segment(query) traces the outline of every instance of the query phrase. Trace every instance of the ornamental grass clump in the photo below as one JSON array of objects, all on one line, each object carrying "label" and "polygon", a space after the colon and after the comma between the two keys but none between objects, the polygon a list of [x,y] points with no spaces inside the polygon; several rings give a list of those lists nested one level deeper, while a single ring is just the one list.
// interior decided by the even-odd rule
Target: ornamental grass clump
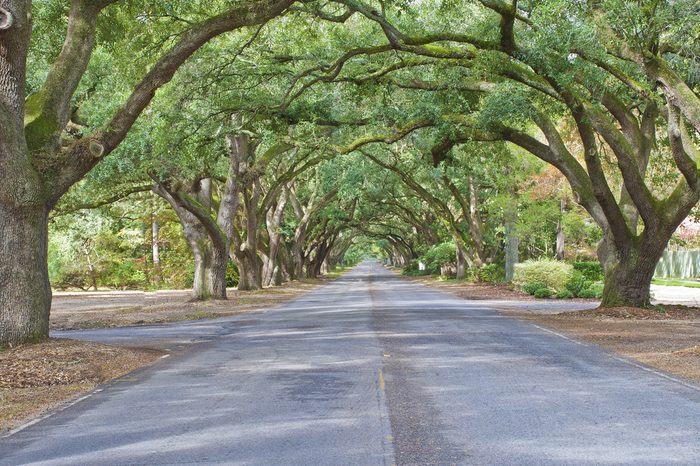
[{"label": "ornamental grass clump", "polygon": [[538,284],[538,289],[545,288],[551,290],[554,294],[565,290],[567,285],[572,277],[574,269],[572,265],[564,262],[550,259],[539,259],[535,260],[529,260],[515,266],[513,285],[520,290],[527,291],[535,286],[532,284]]}]

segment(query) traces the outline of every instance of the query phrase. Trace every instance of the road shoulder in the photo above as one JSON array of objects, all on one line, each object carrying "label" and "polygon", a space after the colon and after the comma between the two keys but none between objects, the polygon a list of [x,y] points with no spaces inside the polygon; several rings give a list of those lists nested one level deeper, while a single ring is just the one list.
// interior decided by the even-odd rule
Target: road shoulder
[{"label": "road shoulder", "polygon": [[0,351],[0,435],[18,427],[56,411],[93,391],[100,385],[121,377],[138,369],[150,365],[168,353],[164,351],[148,348],[130,348],[113,346],[92,342],[61,339],[51,339],[41,343],[21,346]]},{"label": "road shoulder", "polygon": [[509,289],[504,285],[478,285],[426,278],[417,279],[402,277],[439,290],[444,291],[468,301],[477,301],[487,307],[495,309],[503,315],[527,321],[573,339],[598,345],[619,356],[659,370],[696,384],[700,382],[700,313],[697,308],[686,308],[666,305],[654,310],[618,310],[607,314],[594,311],[597,302],[589,300],[535,300],[528,296],[518,296],[518,292]]}]

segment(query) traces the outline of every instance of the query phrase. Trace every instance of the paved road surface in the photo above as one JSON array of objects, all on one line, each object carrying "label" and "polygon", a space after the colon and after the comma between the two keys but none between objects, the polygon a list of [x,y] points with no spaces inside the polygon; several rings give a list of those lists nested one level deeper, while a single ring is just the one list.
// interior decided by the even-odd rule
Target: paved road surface
[{"label": "paved road surface", "polygon": [[469,302],[400,279],[373,263],[365,263],[346,276],[278,309],[205,322],[128,329],[64,332],[68,337],[137,343],[144,340],[164,346],[186,348],[152,367],[123,378],[73,406],[0,441],[0,464],[187,464],[202,463],[284,465],[573,464],[700,464],[700,392],[697,388],[614,357],[597,347],[572,341],[527,323],[504,316],[476,301]]}]

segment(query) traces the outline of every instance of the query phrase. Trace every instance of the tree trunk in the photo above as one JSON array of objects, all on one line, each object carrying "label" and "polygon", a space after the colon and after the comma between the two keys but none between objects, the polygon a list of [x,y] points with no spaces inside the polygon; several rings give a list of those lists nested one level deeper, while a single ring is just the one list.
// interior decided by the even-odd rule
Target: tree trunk
[{"label": "tree trunk", "polygon": [[277,205],[274,209],[270,209],[266,214],[266,227],[268,234],[268,253],[263,266],[263,280],[262,282],[264,286],[277,285],[281,284],[281,276],[278,257],[280,247],[281,237],[282,237],[280,227],[286,203],[286,190],[282,190]]},{"label": "tree trunk", "polygon": [[239,281],[237,289],[240,291],[251,290],[256,290],[261,288],[261,269],[256,251],[245,249],[242,251],[237,251],[236,256],[236,261],[239,271]]},{"label": "tree trunk", "polygon": [[506,282],[511,282],[514,276],[515,266],[519,261],[519,237],[517,231],[517,211],[510,209],[506,212],[505,227],[505,278]]},{"label": "tree trunk", "polygon": [[152,217],[151,225],[152,229],[151,246],[152,253],[153,273],[153,282],[157,285],[161,283],[162,279],[161,275],[160,260],[159,235],[159,231],[160,227],[158,221],[155,219],[155,213]]},{"label": "tree trunk", "polygon": [[646,307],[650,306],[650,287],[657,264],[661,257],[668,241],[657,238],[645,241],[636,241],[628,246],[627,251],[617,251],[610,240],[606,239],[601,242],[598,253],[605,272],[604,286],[601,307]]},{"label": "tree trunk", "polygon": [[[193,213],[188,210],[169,192],[162,186],[155,186],[154,192],[164,198],[171,206],[177,215],[183,227],[183,231],[194,258],[195,264],[195,270],[192,300],[226,299],[226,273],[228,262],[228,248],[225,242],[219,249],[203,224]],[[210,192],[202,194],[201,200],[203,204]],[[209,188],[208,183],[202,183],[205,191]]]},{"label": "tree trunk", "polygon": [[562,198],[560,201],[560,217],[557,223],[556,248],[556,256],[557,260],[563,261],[565,257],[565,234],[563,228],[563,216],[565,212],[566,208],[566,199]]},{"label": "tree trunk", "polygon": [[484,242],[484,236],[483,227],[478,208],[478,189],[474,182],[472,175],[468,176],[469,192],[469,207],[468,218],[470,226],[470,232],[474,248],[475,256],[474,261],[476,267],[481,267],[486,263],[487,259]]},{"label": "tree trunk", "polygon": [[0,345],[11,345],[41,340],[48,337],[51,290],[48,277],[47,253],[48,247],[48,209],[44,206],[24,206],[20,208],[13,208],[0,201]]},{"label": "tree trunk", "polygon": [[292,246],[291,255],[291,267],[289,271],[292,280],[296,280],[302,277],[303,275],[304,255],[302,250],[302,246],[296,239]]},{"label": "tree trunk", "polygon": [[464,247],[460,241],[456,241],[456,280],[464,280],[466,277],[467,260],[466,259]]},{"label": "tree trunk", "polygon": [[226,273],[228,262],[228,255],[227,251],[218,250],[211,242],[208,237],[205,236],[196,241],[194,246],[190,241],[195,262],[195,271],[193,287],[193,300],[226,299]]},{"label": "tree trunk", "polygon": [[292,280],[289,270],[290,270],[290,259],[288,251],[286,245],[282,244],[278,251],[278,263],[280,284]]},{"label": "tree trunk", "polygon": [[48,202],[43,196],[46,190],[40,174],[35,171],[28,153],[24,130],[27,50],[31,33],[31,1],[1,1],[1,5],[6,11],[3,15],[3,27],[0,31],[0,171],[2,178],[0,185],[0,346],[20,344],[26,342],[43,340],[48,337],[51,290],[48,277],[47,253],[48,247]]}]

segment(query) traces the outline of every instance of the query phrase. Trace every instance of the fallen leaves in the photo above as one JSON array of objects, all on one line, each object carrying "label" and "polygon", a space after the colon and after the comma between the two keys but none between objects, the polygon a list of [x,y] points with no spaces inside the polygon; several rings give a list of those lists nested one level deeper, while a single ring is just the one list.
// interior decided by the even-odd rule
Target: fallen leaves
[{"label": "fallen leaves", "polygon": [[21,346],[0,351],[0,431],[10,428],[28,417],[42,412],[61,402],[89,391],[97,385],[126,374],[138,368],[149,364],[161,356],[163,352],[149,349],[116,347],[96,343],[62,339],[54,339],[37,344]]}]

